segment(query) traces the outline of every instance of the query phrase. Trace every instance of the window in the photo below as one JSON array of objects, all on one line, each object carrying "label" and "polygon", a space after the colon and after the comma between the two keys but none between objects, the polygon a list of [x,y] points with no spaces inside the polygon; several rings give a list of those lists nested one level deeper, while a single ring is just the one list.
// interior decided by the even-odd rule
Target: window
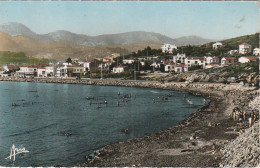
[{"label": "window", "polygon": [[195,61],[195,64],[198,64],[198,61]]}]

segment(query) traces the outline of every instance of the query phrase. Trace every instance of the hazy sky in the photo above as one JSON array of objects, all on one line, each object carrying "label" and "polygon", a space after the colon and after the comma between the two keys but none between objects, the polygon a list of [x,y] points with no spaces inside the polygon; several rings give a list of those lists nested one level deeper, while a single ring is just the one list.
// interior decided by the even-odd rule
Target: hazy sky
[{"label": "hazy sky", "polygon": [[220,39],[234,37],[259,32],[259,12],[257,2],[247,2],[243,1],[237,2],[221,2],[217,1],[213,2],[194,2],[152,1],[148,2],[140,1],[121,1],[123,2],[114,1],[106,2],[102,1],[96,2],[90,1],[72,2],[60,1],[52,2],[48,1],[34,2],[30,2],[0,1],[0,23],[13,22],[18,22],[25,25],[35,32],[41,34],[52,32],[58,30],[67,30],[76,33],[91,35],[109,34],[133,31],[144,31],[160,33],[168,36],[174,38],[182,36],[195,35],[212,39]]}]

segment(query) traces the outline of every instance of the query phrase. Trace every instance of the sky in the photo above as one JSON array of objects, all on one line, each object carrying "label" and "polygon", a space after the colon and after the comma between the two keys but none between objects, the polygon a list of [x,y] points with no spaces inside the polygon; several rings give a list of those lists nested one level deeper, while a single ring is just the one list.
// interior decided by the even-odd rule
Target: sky
[{"label": "sky", "polygon": [[36,1],[0,1],[0,24],[10,22],[18,22],[23,24],[29,28],[34,32],[39,34],[43,34],[60,30],[66,30],[74,33],[94,36],[104,34],[113,34],[134,31],[143,31],[159,33],[174,38],[185,36],[194,35],[209,39],[222,39],[236,37],[243,35],[252,34],[259,32],[259,11],[257,2],[241,1],[210,1],[206,2],[190,1],[139,1],[111,1],[107,2],[103,1]]}]

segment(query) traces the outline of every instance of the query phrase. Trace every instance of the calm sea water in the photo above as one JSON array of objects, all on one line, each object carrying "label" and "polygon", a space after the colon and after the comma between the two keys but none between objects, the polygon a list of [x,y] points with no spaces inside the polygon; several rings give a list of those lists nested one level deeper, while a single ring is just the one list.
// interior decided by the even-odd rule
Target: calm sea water
[{"label": "calm sea water", "polygon": [[[133,138],[145,136],[173,126],[189,115],[195,110],[204,105],[202,97],[193,96],[186,93],[173,91],[145,88],[102,86],[97,86],[62,84],[30,83],[8,82],[0,82],[0,166],[53,166],[57,165],[68,166],[72,166],[87,161],[85,156],[102,147],[108,144]],[[15,162],[4,159],[9,156],[12,143],[17,147],[24,147],[31,152],[27,154],[17,155]],[[184,97],[185,93],[194,104],[189,104]],[[124,129],[128,129],[128,133],[123,132]],[[103,104],[105,100],[109,104]]]}]

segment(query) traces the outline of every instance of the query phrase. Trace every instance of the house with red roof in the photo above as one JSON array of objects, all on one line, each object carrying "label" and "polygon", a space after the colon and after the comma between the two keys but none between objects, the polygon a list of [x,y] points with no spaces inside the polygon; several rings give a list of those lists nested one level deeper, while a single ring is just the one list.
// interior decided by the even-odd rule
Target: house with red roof
[{"label": "house with red roof", "polygon": [[103,60],[104,63],[109,62],[113,62],[113,57],[107,56],[109,57],[104,57]]},{"label": "house with red roof", "polygon": [[221,66],[226,66],[237,63],[237,58],[235,57],[223,57],[221,60]]},{"label": "house with red roof", "polygon": [[20,69],[19,68],[17,65],[9,64],[8,65],[4,65],[3,67],[3,71],[6,72],[14,72]]},{"label": "house with red roof", "polygon": [[176,64],[173,62],[169,62],[171,61],[167,62],[167,64],[163,64],[166,66],[164,68],[166,69],[163,71],[167,72],[171,72],[174,71],[174,68]]},{"label": "house with red roof", "polygon": [[185,63],[188,67],[195,66],[202,66],[204,70],[205,64],[205,58],[203,57],[189,57],[185,59]]},{"label": "house with red roof", "polygon": [[16,75],[19,77],[33,77],[37,76],[37,69],[38,69],[36,65],[32,65],[34,66],[21,66],[19,71],[16,71]]},{"label": "house with red roof", "polygon": [[180,63],[174,67],[174,71],[177,73],[181,73],[189,71],[188,70],[188,66],[184,63]]},{"label": "house with red roof", "polygon": [[243,43],[239,45],[239,52],[240,54],[244,54],[252,52],[252,50],[251,45],[250,45],[246,43]]},{"label": "house with red roof", "polygon": [[253,62],[257,60],[256,59],[252,57],[246,56],[244,57],[240,57],[238,60],[238,62],[243,63]]},{"label": "house with red roof", "polygon": [[119,73],[124,72],[126,67],[124,66],[119,65],[119,66],[114,67],[113,69],[113,73]]},{"label": "house with red roof", "polygon": [[217,64],[219,63],[219,58],[217,57],[208,56],[204,56],[205,60],[205,63],[208,64],[214,64],[212,63]]}]

